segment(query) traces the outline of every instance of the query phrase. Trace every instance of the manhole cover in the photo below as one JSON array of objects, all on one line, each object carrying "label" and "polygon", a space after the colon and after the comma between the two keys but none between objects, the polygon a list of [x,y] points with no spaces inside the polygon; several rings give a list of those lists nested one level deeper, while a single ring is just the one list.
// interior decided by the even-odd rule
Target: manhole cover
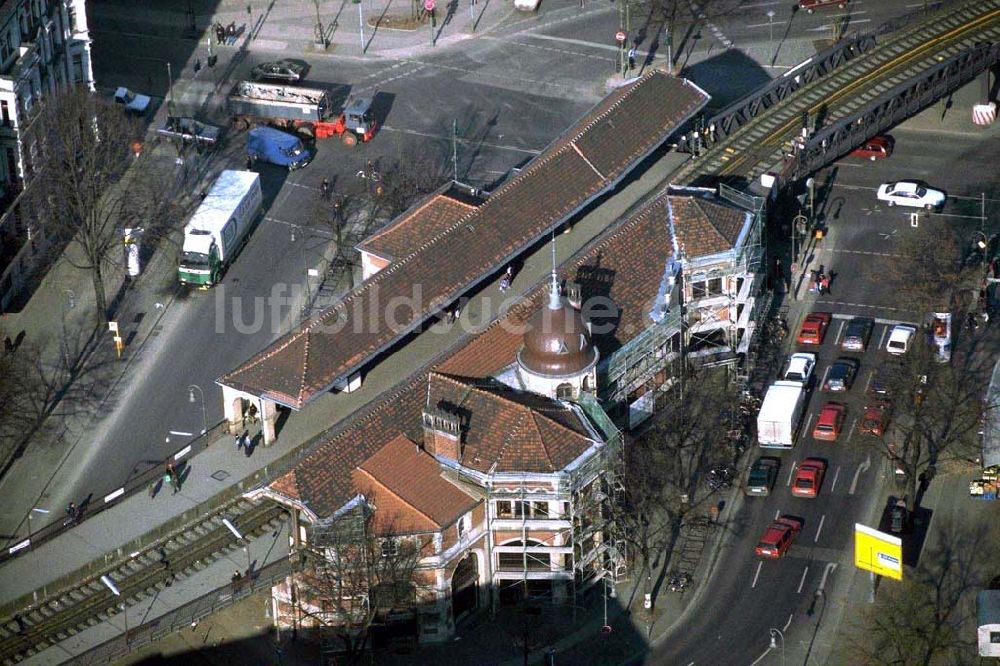
[{"label": "manhole cover", "polygon": [[230,477],[230,475],[227,471],[223,470],[219,470],[211,475],[211,479],[212,478],[218,481],[224,481]]}]

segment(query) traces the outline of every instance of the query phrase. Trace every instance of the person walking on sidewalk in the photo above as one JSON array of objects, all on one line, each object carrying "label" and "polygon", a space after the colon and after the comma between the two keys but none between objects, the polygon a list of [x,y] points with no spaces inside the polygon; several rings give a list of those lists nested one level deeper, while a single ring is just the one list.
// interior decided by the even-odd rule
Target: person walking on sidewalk
[{"label": "person walking on sidewalk", "polygon": [[64,525],[71,525],[76,524],[79,518],[79,509],[75,503],[71,501],[66,508],[66,512],[68,517]]},{"label": "person walking on sidewalk", "polygon": [[172,463],[167,463],[166,469],[164,478],[165,482],[171,486],[174,494],[176,494],[179,490],[179,483],[176,471]]},{"label": "person walking on sidewalk", "polygon": [[327,177],[323,177],[321,185],[321,190],[322,198],[328,202],[331,198],[331,187],[329,179]]},{"label": "person walking on sidewalk", "polygon": [[238,433],[235,436],[236,453],[240,452],[243,446],[243,435]]}]

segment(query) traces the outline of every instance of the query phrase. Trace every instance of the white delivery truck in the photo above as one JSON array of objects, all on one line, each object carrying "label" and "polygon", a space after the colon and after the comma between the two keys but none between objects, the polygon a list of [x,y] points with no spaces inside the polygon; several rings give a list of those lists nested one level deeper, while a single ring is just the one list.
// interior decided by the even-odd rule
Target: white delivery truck
[{"label": "white delivery truck", "polygon": [[762,403],[757,419],[757,435],[759,447],[792,449],[794,443],[794,437],[801,418],[805,403],[805,390],[801,382],[784,380],[776,382],[769,387]]},{"label": "white delivery truck", "polygon": [[249,235],[261,211],[262,195],[258,173],[246,171],[227,170],[222,172],[210,189],[194,215],[185,227],[181,259],[178,272],[180,283],[188,285],[207,288],[217,283]]}]

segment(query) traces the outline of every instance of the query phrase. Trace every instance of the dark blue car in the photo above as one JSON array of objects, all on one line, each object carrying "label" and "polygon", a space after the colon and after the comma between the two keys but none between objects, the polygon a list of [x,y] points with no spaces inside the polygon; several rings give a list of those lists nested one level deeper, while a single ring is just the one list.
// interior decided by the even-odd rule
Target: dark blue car
[{"label": "dark blue car", "polygon": [[298,136],[269,127],[257,127],[248,132],[247,153],[252,160],[267,162],[293,170],[306,166],[314,157]]}]

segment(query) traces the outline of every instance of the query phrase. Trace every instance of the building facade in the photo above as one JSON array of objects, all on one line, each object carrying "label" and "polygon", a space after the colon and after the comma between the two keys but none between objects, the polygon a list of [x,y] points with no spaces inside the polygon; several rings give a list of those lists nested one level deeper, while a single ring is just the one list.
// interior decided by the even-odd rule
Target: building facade
[{"label": "building facade", "polygon": [[6,0],[0,7],[0,207],[0,312],[8,310],[36,266],[36,260],[46,241],[19,208],[20,195],[26,185],[30,185],[33,163],[37,161],[37,144],[33,135],[41,103],[61,90],[80,84],[93,89],[90,40],[84,0]]}]

